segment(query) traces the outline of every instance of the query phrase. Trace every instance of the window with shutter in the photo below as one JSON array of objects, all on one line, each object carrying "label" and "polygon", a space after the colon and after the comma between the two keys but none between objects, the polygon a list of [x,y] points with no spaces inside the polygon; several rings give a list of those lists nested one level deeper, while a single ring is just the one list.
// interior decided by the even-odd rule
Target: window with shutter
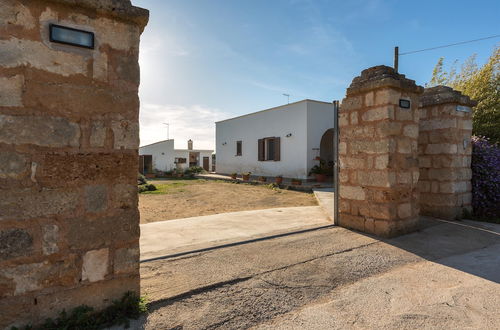
[{"label": "window with shutter", "polygon": [[264,149],[265,139],[259,139],[258,142],[258,161],[264,161],[265,159]]},{"label": "window with shutter", "polygon": [[258,161],[280,161],[280,137],[271,137],[269,138],[259,139],[258,142]]},{"label": "window with shutter", "polygon": [[236,144],[236,156],[242,156],[242,141],[237,141]]},{"label": "window with shutter", "polygon": [[273,160],[276,161],[280,161],[280,137],[275,137],[274,140],[274,156]]}]

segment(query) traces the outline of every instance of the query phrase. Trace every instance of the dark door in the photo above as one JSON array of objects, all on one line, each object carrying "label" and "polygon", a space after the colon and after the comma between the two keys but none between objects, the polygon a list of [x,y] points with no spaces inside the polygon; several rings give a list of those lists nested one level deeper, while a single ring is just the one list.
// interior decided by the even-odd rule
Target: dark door
[{"label": "dark door", "polygon": [[203,169],[207,171],[209,171],[209,157],[203,157]]}]

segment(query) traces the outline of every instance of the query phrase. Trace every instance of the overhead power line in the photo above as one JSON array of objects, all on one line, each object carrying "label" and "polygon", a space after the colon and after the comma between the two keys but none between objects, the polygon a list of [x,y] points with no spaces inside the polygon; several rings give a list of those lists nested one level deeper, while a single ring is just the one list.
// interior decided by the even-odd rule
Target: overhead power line
[{"label": "overhead power line", "polygon": [[427,51],[432,50],[449,47],[453,46],[458,45],[475,42],[500,37],[500,34],[499,34],[491,36],[477,39],[476,39],[465,41],[450,44],[439,46],[412,51],[401,53],[399,53],[399,56],[404,55]]}]

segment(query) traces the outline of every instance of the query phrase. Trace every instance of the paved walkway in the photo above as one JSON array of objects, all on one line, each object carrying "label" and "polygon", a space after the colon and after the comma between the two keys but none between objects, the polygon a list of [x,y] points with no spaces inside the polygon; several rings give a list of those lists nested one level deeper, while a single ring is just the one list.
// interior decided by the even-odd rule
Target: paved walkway
[{"label": "paved walkway", "polygon": [[319,206],[323,208],[323,209],[326,213],[331,221],[333,221],[334,217],[334,192],[333,188],[314,188],[313,191],[316,198],[319,204]]},{"label": "paved walkway", "polygon": [[181,253],[244,241],[296,231],[304,230],[332,224],[320,206],[306,206],[302,207],[276,208],[270,209],[235,212],[149,223],[141,225],[141,237],[140,241],[141,255],[141,260],[143,260]]}]

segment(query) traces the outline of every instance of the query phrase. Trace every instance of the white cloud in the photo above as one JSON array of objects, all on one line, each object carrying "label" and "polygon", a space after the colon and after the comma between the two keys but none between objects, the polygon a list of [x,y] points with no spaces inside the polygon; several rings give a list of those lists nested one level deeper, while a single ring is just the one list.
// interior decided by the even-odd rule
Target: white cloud
[{"label": "white cloud", "polygon": [[175,148],[186,148],[188,139],[194,140],[194,148],[201,149],[213,149],[215,137],[215,121],[223,120],[230,117],[231,115],[220,110],[197,105],[188,106],[174,105],[142,104],[140,111],[140,131],[141,145],[144,145],[167,139],[167,127],[162,123],[169,123],[170,130],[169,135],[171,139],[175,139]]}]

